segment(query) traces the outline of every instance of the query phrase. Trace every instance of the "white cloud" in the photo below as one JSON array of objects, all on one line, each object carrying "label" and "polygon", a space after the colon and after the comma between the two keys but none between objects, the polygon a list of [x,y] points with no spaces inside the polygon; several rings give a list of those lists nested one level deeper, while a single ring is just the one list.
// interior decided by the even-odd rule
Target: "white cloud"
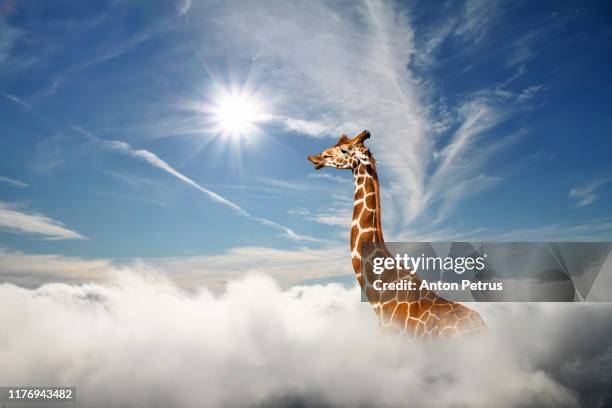
[{"label": "white cloud", "polygon": [[316,223],[329,225],[350,228],[351,223],[352,211],[348,210],[340,209],[328,209],[312,217],[312,218]]},{"label": "white cloud", "polygon": [[31,109],[31,105],[23,100],[13,95],[5,93],[0,93],[3,97],[10,101],[19,105],[27,109]]},{"label": "white cloud", "polygon": [[429,32],[423,34],[424,39],[415,54],[414,59],[415,64],[420,68],[426,68],[435,64],[435,53],[444,41],[453,33],[456,28],[457,23],[457,19],[451,18],[446,21],[442,24]]},{"label": "white cloud", "polygon": [[317,173],[309,173],[309,177],[316,178],[320,178],[343,183],[352,183],[353,181],[348,178],[336,175],[334,175],[327,173],[319,172],[315,172]]},{"label": "white cloud", "polygon": [[338,133],[338,126],[334,126],[330,124],[326,124],[321,122],[298,119],[287,117],[278,117],[275,119],[280,119],[285,125],[287,129],[315,137],[325,137],[336,136]]},{"label": "white cloud", "polygon": [[[484,92],[463,102],[458,112],[462,124],[452,135],[448,143],[433,155],[435,164],[420,204],[422,210],[436,208],[431,212],[435,215],[434,222],[440,222],[446,220],[451,214],[456,205],[463,199],[497,185],[502,179],[498,176],[493,176],[477,172],[495,152],[520,139],[522,133],[511,134],[500,138],[495,142],[484,143],[483,139],[484,135],[507,117],[507,113],[495,108],[496,100],[506,96],[499,96],[494,90]],[[408,220],[414,220],[419,212],[409,215]],[[396,190],[402,186],[397,186],[390,192],[396,195]]]},{"label": "white cloud", "polygon": [[591,204],[596,200],[596,196],[597,190],[610,181],[610,179],[599,179],[579,187],[575,187],[570,190],[568,194],[572,198],[576,200],[576,207],[582,207]]},{"label": "white cloud", "polygon": [[191,7],[191,0],[178,0],[177,3],[177,8],[180,14],[184,14],[188,12]]},{"label": "white cloud", "polygon": [[136,275],[125,270],[107,283],[78,286],[54,283],[31,291],[6,284],[0,286],[0,325],[11,329],[0,331],[0,366],[12,368],[0,371],[0,384],[76,384],[80,404],[90,407],[105,406],[157,407],[302,405],[347,406],[391,406],[450,407],[577,406],[609,401],[607,374],[611,368],[609,334],[612,324],[609,305],[552,305],[520,304],[477,305],[491,328],[493,336],[462,343],[428,345],[407,340],[376,336],[376,320],[369,306],[359,301],[359,291],[335,285],[294,287],[282,292],[271,278],[255,274],[229,283],[225,291],[217,296],[205,290],[186,293],[161,277]]},{"label": "white cloud", "polygon": [[296,207],[289,209],[288,212],[291,215],[303,216],[311,214],[309,213],[311,212],[307,209],[303,207]]},{"label": "white cloud", "polygon": [[87,239],[79,233],[66,228],[61,222],[52,219],[42,214],[25,212],[12,203],[0,202],[0,229],[20,234],[40,236],[46,239],[54,240],[71,239]]},{"label": "white cloud", "polygon": [[353,273],[348,247],[335,245],[316,249],[304,248],[292,250],[262,247],[243,247],[233,248],[219,254],[200,256],[165,258],[151,258],[143,260],[146,266],[165,273],[174,281],[183,287],[205,286],[209,288],[217,288],[238,277],[250,272],[262,272],[272,277],[283,287],[288,287],[308,280],[333,276],[348,275]]},{"label": "white cloud", "polygon": [[465,36],[474,42],[480,42],[489,29],[491,20],[492,20],[497,12],[498,3],[485,0],[467,0],[465,3],[464,13],[456,28],[455,34],[461,36]]},{"label": "white cloud", "polygon": [[113,263],[104,259],[85,259],[77,257],[70,257],[53,254],[32,254],[10,251],[0,247],[0,281],[13,283],[17,285],[28,287],[37,287],[43,284],[51,282],[77,283],[96,282],[106,279]]},{"label": "white cloud", "polygon": [[305,247],[291,250],[266,247],[237,247],[212,255],[134,259],[127,261],[113,261],[109,259],[90,259],[52,254],[32,254],[10,251],[0,247],[0,281],[13,283],[20,286],[35,287],[51,282],[87,283],[100,281],[108,276],[109,272],[120,270],[124,268],[134,268],[161,273],[183,288],[192,289],[201,286],[217,290],[231,280],[252,272],[265,272],[285,288],[308,280],[333,276],[348,275],[353,274],[348,247],[335,245],[313,249]]},{"label": "white cloud", "polygon": [[304,183],[300,182],[291,181],[285,180],[279,177],[273,177],[275,178],[267,177],[257,177],[256,180],[273,187],[278,189],[286,194],[288,190],[298,190],[302,191],[307,190],[310,186]]},{"label": "white cloud", "polygon": [[[446,8],[445,13],[438,13],[442,16],[440,22],[431,24],[435,27],[421,34],[421,40],[417,51],[414,56],[414,61],[419,69],[426,69],[438,64],[437,53],[447,39],[456,38],[460,39],[464,44],[453,51],[460,54],[466,54],[472,52],[479,52],[477,46],[485,37],[497,13],[500,4],[484,0],[467,0],[461,5],[458,14],[448,8],[460,3],[448,3],[441,7]],[[470,65],[463,69],[465,73],[474,66]]]},{"label": "white cloud", "polygon": [[[35,63],[39,61],[41,57],[40,55],[26,55],[22,52],[14,52],[21,49],[22,43],[27,40],[27,31],[22,28],[15,28],[10,25],[4,15],[0,12],[0,74],[8,74],[9,77],[16,72],[19,72],[30,67]],[[9,95],[6,99],[10,99],[14,102],[22,105],[29,109],[29,105],[13,95]]]},{"label": "white cloud", "polygon": [[517,97],[517,101],[519,102],[523,102],[527,101],[531,99],[539,92],[547,88],[543,85],[534,85],[536,86],[531,86],[524,89]]},{"label": "white cloud", "polygon": [[516,67],[517,71],[514,79],[522,75],[525,71],[527,65],[546,53],[548,47],[555,47],[563,36],[569,22],[573,18],[571,14],[552,12],[544,15],[539,18],[537,23],[532,25],[534,28],[517,37],[516,39],[512,39],[502,46],[506,60],[505,67],[511,69]]},{"label": "white cloud", "polygon": [[[325,207],[319,208],[315,211],[308,210],[308,209],[299,207],[290,209],[289,213],[296,216],[300,216],[307,220],[313,221],[319,224],[341,227],[343,232],[350,230],[352,220],[353,206],[353,202],[350,196],[342,196],[336,193],[330,195],[330,205]],[[332,181],[347,183],[349,181],[342,178],[334,176],[330,176]],[[322,175],[328,176],[326,173]]]},{"label": "white cloud", "polygon": [[22,181],[3,176],[0,176],[0,183],[3,183],[8,184],[15,187],[25,188],[29,186],[28,184]]},{"label": "white cloud", "polygon": [[0,69],[2,69],[11,62],[12,55],[11,55],[15,42],[22,36],[22,32],[8,25],[5,20],[1,15],[0,17]]},{"label": "white cloud", "polygon": [[349,231],[352,220],[352,212],[353,208],[348,206],[343,206],[341,202],[332,207],[329,207],[318,210],[315,214],[310,215],[308,218],[320,224],[344,227],[343,230]]},{"label": "white cloud", "polygon": [[521,70],[525,70],[525,65],[537,55],[534,49],[536,46],[536,40],[541,37],[542,33],[541,28],[536,30],[533,30],[525,34],[509,44],[509,49],[507,53],[507,59],[505,66],[508,68],[518,67],[518,76],[522,75]]}]

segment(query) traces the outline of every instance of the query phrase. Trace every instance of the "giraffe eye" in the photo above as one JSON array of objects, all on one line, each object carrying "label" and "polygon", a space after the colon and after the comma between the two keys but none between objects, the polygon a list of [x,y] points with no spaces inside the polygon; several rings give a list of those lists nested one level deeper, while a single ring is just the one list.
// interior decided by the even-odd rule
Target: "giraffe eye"
[{"label": "giraffe eye", "polygon": [[345,155],[349,153],[348,152],[346,149],[341,149],[341,153]]}]

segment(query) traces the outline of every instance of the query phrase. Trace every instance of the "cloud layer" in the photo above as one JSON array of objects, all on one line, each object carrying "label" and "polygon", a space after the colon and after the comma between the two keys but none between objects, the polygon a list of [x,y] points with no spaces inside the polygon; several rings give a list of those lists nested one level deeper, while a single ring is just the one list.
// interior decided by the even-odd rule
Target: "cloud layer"
[{"label": "cloud layer", "polygon": [[185,293],[160,276],[125,270],[106,283],[81,285],[53,284],[30,290],[7,284],[0,285],[0,325],[11,329],[0,332],[0,367],[0,384],[75,384],[82,407],[108,406],[159,407],[288,405],[298,403],[338,406],[499,406],[576,406],[580,403],[605,404],[611,397],[606,385],[612,363],[609,337],[612,330],[610,306],[576,305],[480,305],[494,336],[465,343],[424,345],[403,339],[377,337],[375,318],[368,305],[360,303],[357,289],[346,289],[338,285],[296,287],[283,291],[266,275],[253,275],[230,283],[222,294],[216,296],[205,290]]},{"label": "cloud layer", "polygon": [[56,240],[67,239],[87,239],[82,235],[75,231],[68,229],[60,222],[50,218],[42,214],[27,212],[10,203],[0,202],[0,229],[21,234],[39,236],[48,239]]},{"label": "cloud layer", "polygon": [[236,247],[220,253],[208,255],[158,258],[150,258],[138,260],[130,260],[128,265],[108,259],[87,259],[69,256],[32,254],[13,251],[0,247],[0,281],[26,287],[35,287],[52,282],[63,282],[77,284],[102,281],[108,277],[109,272],[119,267],[146,269],[166,274],[180,287],[189,289],[204,287],[214,290],[220,290],[229,282],[250,273],[263,271],[274,279],[284,288],[307,281],[334,276],[347,276],[352,278],[352,268],[344,261],[349,255],[348,247],[322,247],[317,249],[303,248],[292,250],[253,246],[251,247]]}]

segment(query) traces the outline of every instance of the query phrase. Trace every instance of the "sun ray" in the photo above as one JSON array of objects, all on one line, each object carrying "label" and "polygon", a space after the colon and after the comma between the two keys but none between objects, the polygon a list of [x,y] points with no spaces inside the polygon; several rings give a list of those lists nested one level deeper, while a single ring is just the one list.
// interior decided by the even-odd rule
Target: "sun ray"
[{"label": "sun ray", "polygon": [[267,116],[265,112],[262,104],[255,94],[243,89],[232,87],[233,88],[220,90],[216,96],[215,101],[209,106],[207,110],[210,116],[214,133],[219,134],[234,141],[249,138],[257,134],[260,130],[258,124],[266,119]]}]

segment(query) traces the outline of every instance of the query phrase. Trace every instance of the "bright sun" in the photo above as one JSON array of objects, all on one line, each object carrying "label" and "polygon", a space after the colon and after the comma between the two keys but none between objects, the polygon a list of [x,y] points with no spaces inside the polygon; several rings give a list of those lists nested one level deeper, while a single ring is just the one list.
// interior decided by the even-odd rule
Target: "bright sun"
[{"label": "bright sun", "polygon": [[218,131],[223,134],[238,138],[249,136],[256,131],[256,123],[264,119],[264,115],[258,102],[253,96],[243,92],[228,92],[221,95],[211,110],[212,116]]}]

